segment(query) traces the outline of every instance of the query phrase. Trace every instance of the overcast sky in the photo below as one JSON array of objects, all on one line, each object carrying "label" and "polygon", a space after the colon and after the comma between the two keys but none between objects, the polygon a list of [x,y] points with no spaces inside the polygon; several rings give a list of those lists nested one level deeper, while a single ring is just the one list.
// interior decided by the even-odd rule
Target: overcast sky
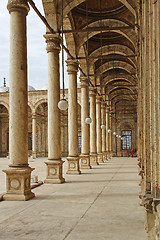
[{"label": "overcast sky", "polygon": [[[43,85],[47,84],[47,58],[46,45],[45,40],[43,36],[45,33],[45,26],[36,14],[31,7],[29,13],[27,17],[27,24],[28,58],[28,79],[29,85],[31,85],[37,89],[41,89]],[[9,40],[10,16],[8,11],[6,7],[7,3],[7,0],[1,0],[0,7],[0,64],[0,86],[4,85],[3,84],[3,78],[6,77],[7,85],[9,87],[9,49],[10,45]],[[44,15],[42,4],[40,0],[34,0],[35,4],[44,17]],[[67,75],[65,71],[65,76],[67,79]],[[67,85],[67,81],[66,83],[65,85]]]}]

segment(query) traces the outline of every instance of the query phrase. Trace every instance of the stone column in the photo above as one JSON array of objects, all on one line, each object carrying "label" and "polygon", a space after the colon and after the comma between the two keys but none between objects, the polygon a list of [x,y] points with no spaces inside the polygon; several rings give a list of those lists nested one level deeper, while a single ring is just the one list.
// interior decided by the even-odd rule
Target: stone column
[{"label": "stone column", "polygon": [[78,62],[74,60],[68,60],[66,61],[67,65],[67,70],[69,77],[68,96],[68,138],[69,146],[68,144],[69,156],[67,157],[68,163],[68,169],[67,174],[80,174],[79,165],[78,145],[78,116],[77,97],[77,76],[78,66]]},{"label": "stone column", "polygon": [[35,112],[32,116],[32,156],[35,160],[36,156],[36,114]]},{"label": "stone column", "polygon": [[96,123],[97,127],[96,125],[97,135],[97,151],[98,159],[98,163],[103,163],[103,159],[102,146],[102,136],[101,121],[101,97],[99,96],[97,96],[96,103]]},{"label": "stone column", "polygon": [[28,164],[28,102],[27,79],[27,49],[26,26],[26,17],[29,11],[29,7],[26,0],[9,0],[7,7],[9,11],[10,15],[10,99],[9,97],[10,105],[10,110],[9,117],[10,115],[9,128],[9,140],[10,160],[9,169],[3,170],[6,174],[7,188],[6,194],[3,196],[4,200],[27,200],[35,196],[31,191],[30,180],[32,170]]},{"label": "stone column", "polygon": [[109,126],[109,109],[107,106],[106,111],[106,145],[107,159],[109,158],[109,136],[108,129],[110,129]]},{"label": "stone column", "polygon": [[63,162],[61,159],[61,136],[60,115],[60,111],[58,108],[58,103],[60,99],[60,85],[59,62],[60,42],[60,38],[55,34],[46,34],[44,36],[46,40],[47,45],[46,49],[48,54],[48,160],[45,162],[47,167],[47,176],[45,182],[46,183],[62,183],[66,180],[62,177],[62,168]]},{"label": "stone column", "polygon": [[92,121],[90,125],[90,162],[91,166],[94,165],[98,165],[97,158],[97,153],[96,136],[96,93],[94,88],[92,86],[90,89],[90,116],[92,120]]},{"label": "stone column", "polygon": [[[112,132],[110,132],[109,135],[109,153],[110,159],[112,156],[112,135],[113,137]],[[111,115],[109,115],[109,119],[110,129],[112,129],[112,119]]]},{"label": "stone column", "polygon": [[81,85],[81,134],[82,138],[81,139],[81,156],[80,154],[81,162],[81,168],[84,169],[89,169],[91,168],[90,163],[90,158],[89,154],[90,148],[89,128],[89,124],[86,123],[85,120],[88,116],[89,118],[89,102],[88,89],[88,85],[87,80],[89,80],[85,77],[80,77]]},{"label": "stone column", "polygon": [[105,129],[102,129],[102,146],[103,160],[107,160],[106,144],[106,108],[105,103],[102,103],[102,123],[105,127]]},{"label": "stone column", "polygon": [[42,127],[42,141],[41,152],[41,156],[44,157],[46,156],[46,138],[45,123],[45,117],[43,116],[41,121]]}]

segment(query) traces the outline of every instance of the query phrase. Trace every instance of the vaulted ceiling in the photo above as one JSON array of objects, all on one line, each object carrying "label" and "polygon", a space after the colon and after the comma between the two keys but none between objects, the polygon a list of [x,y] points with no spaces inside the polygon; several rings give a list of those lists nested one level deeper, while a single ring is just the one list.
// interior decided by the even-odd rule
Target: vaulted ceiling
[{"label": "vaulted ceiling", "polygon": [[[125,102],[124,106],[132,107],[136,111],[137,89],[138,82],[137,75],[137,33],[138,29],[137,20],[137,1],[133,0],[86,0],[88,1],[80,0],[63,0],[63,7],[64,17],[63,19],[64,29],[67,47],[74,57],[78,59],[85,74],[87,74],[87,65],[89,69],[90,80],[95,87],[97,87],[97,91],[101,94],[102,90],[99,86],[104,88],[106,94],[114,106],[118,106],[120,101]],[[55,28],[55,18],[57,22],[57,30],[61,30],[61,20],[60,16],[61,8],[61,0],[57,1],[43,0],[44,9],[46,17],[50,24]],[[105,96],[102,97],[105,101]]]}]

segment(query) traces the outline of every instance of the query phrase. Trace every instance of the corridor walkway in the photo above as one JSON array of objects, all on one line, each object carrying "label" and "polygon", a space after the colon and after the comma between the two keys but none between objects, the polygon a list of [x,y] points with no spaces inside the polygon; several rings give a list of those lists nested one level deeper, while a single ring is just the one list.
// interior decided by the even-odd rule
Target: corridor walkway
[{"label": "corridor walkway", "polygon": [[[10,202],[4,201],[0,202],[0,239],[5,240],[60,240],[64,239],[69,240],[147,240],[146,234],[144,229],[145,215],[144,208],[139,206],[138,194],[140,190],[139,185],[138,167],[136,158],[112,158],[111,160],[89,170],[83,170],[81,175],[65,175],[66,183],[59,185],[54,185],[44,184],[32,190],[37,195],[34,199],[24,202]],[[37,169],[33,173],[39,176],[39,180],[44,180],[45,174],[44,158],[39,158],[34,160],[30,159],[29,164]],[[7,163],[8,159],[0,159],[4,168]],[[0,179],[2,185],[5,175],[0,172]],[[4,190],[1,184],[0,191]],[[63,168],[66,169],[66,161]]]}]

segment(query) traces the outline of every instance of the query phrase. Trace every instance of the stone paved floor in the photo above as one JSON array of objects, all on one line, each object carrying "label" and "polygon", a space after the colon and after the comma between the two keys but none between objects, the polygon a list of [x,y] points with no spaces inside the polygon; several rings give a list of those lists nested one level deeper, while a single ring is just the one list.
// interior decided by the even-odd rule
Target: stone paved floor
[{"label": "stone paved floor", "polygon": [[[64,239],[69,240],[147,240],[146,234],[144,229],[145,215],[144,208],[139,206],[138,192],[140,191],[139,186],[139,180],[137,162],[137,158],[112,158],[111,160],[89,170],[83,170],[81,175],[65,175],[66,183],[53,185],[49,184],[44,184],[32,190],[37,196],[33,199],[25,202],[7,201],[0,202],[0,239],[5,240],[60,240]],[[40,181],[45,179],[45,166],[44,164],[45,158],[39,158],[34,160],[29,159],[30,166],[36,168],[33,174],[38,175]],[[5,174],[0,171],[0,193],[5,191],[4,185],[5,179]],[[8,160],[0,158],[0,169],[6,169]],[[64,168],[64,172],[66,172],[67,164],[65,161]]]}]

